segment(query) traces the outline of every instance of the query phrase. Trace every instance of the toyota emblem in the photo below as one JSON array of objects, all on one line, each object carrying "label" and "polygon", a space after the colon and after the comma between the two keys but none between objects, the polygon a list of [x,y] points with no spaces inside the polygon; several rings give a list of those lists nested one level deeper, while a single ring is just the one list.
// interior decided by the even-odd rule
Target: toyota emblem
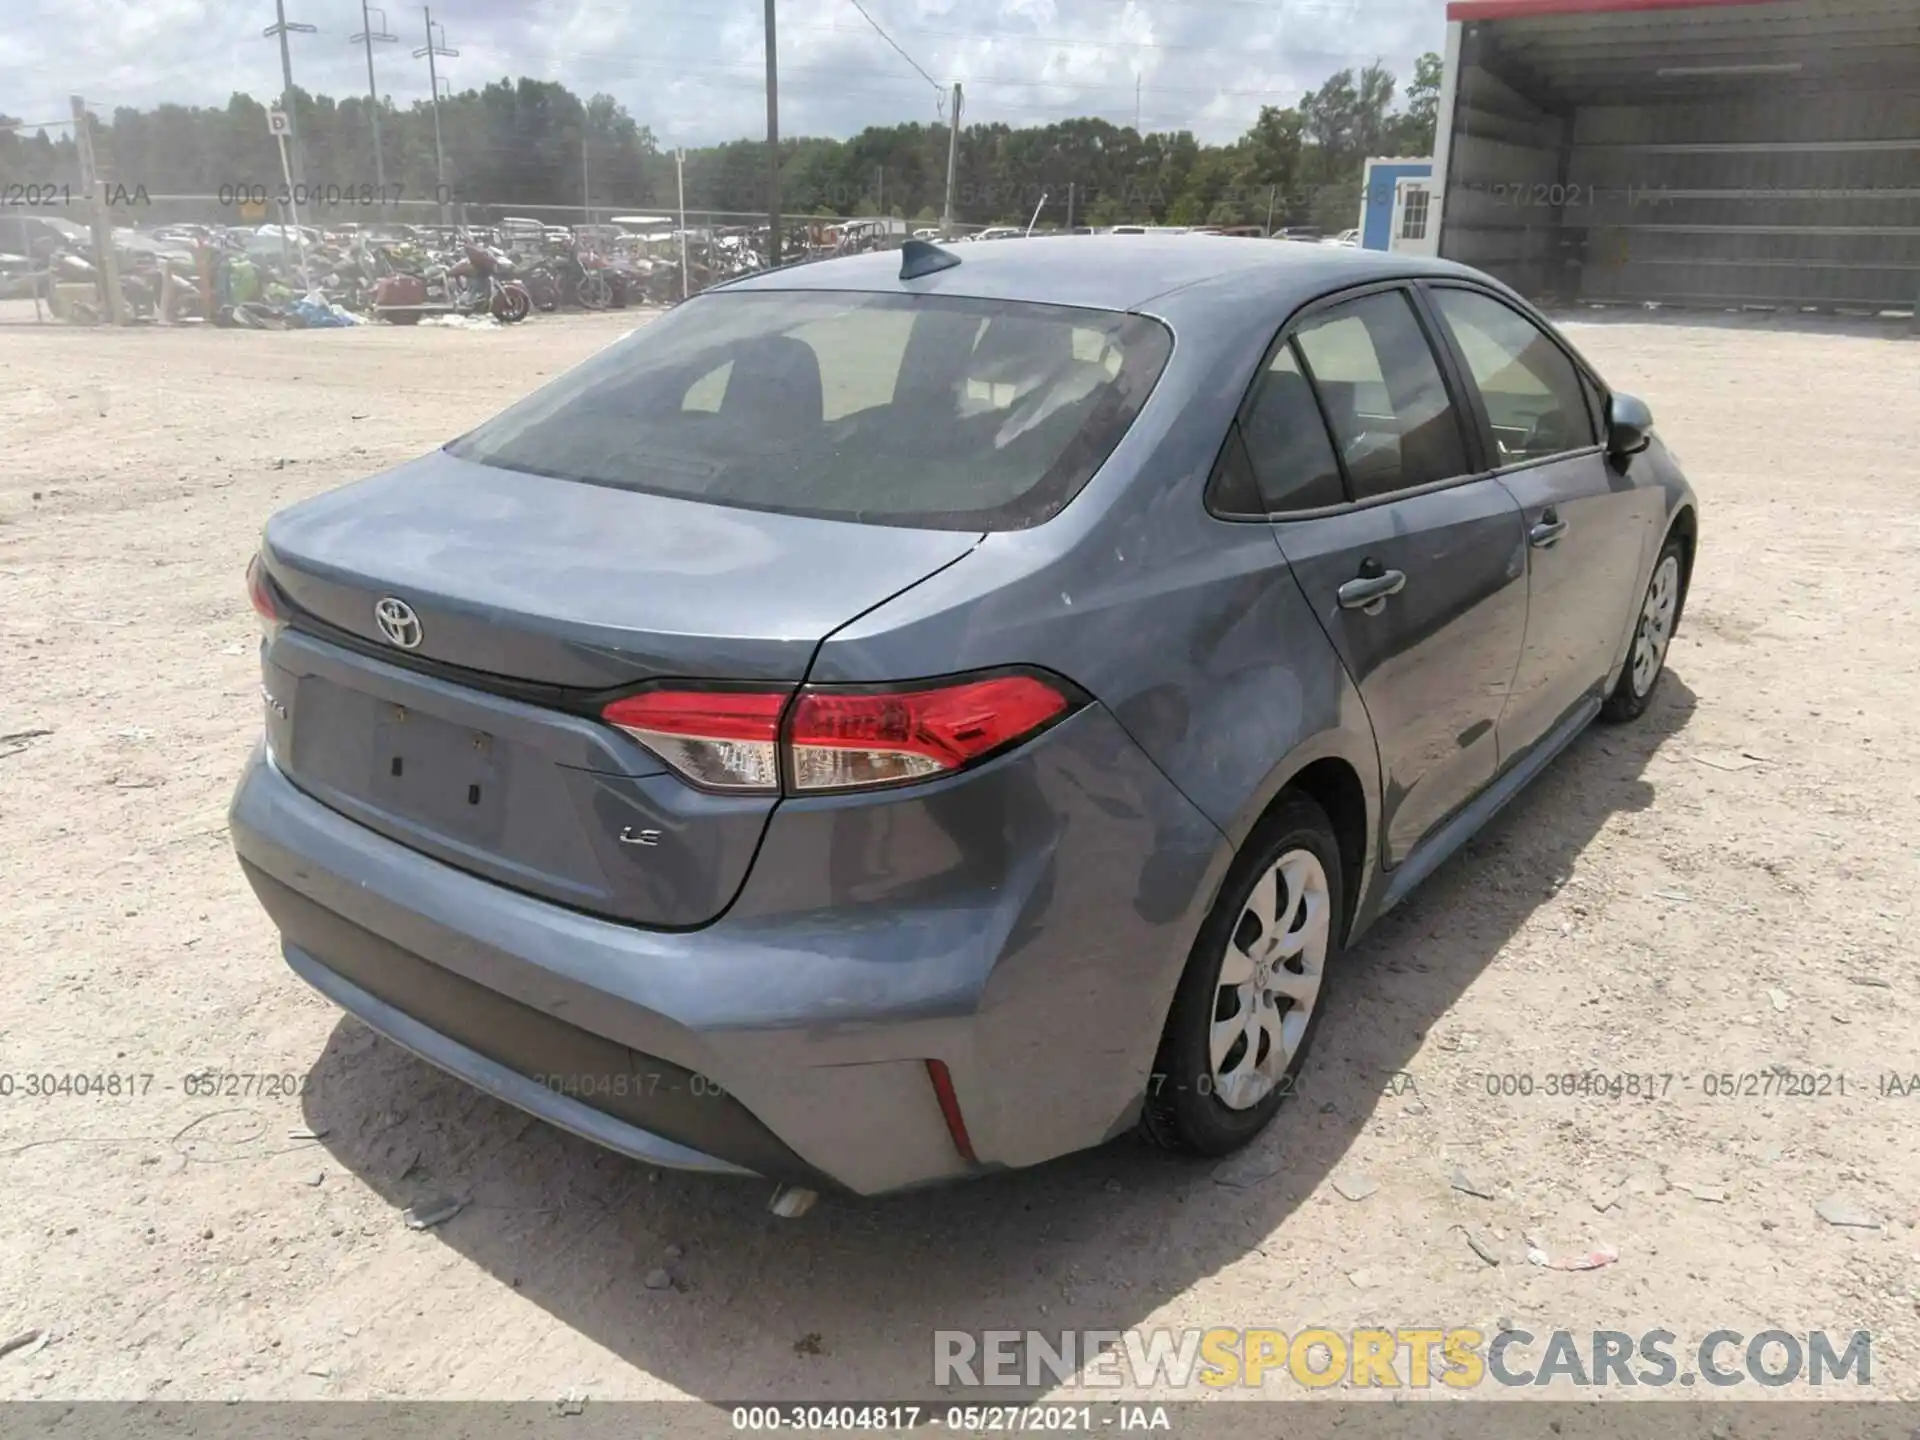
[{"label": "toyota emblem", "polygon": [[377,602],[374,610],[376,623],[383,636],[394,645],[405,650],[414,650],[420,645],[423,635],[421,623],[411,606],[396,597],[386,597]]}]

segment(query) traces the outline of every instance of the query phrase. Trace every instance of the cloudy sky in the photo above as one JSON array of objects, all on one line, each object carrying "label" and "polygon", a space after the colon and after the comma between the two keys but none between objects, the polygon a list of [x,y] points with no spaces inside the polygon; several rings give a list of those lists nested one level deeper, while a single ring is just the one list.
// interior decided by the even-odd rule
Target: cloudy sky
[{"label": "cloudy sky", "polygon": [[[1148,129],[1189,128],[1210,141],[1242,133],[1262,103],[1289,103],[1333,71],[1382,59],[1404,79],[1417,53],[1442,46],[1444,0],[857,0],[777,0],[783,133],[844,136],[872,123],[936,119],[936,85],[959,80],[967,90],[966,119],[1021,125],[1092,113],[1126,125],[1138,119]],[[762,4],[751,0],[440,0],[431,13],[459,57],[438,62],[458,89],[523,74],[614,95],[667,143],[694,144],[764,132]],[[34,121],[68,114],[68,95],[78,91],[98,110],[171,101],[220,104],[236,89],[265,99],[279,88],[278,48],[260,32],[275,19],[271,0],[0,0],[0,111]],[[314,25],[319,33],[291,37],[295,79],[307,88],[339,94],[366,88],[364,52],[348,38],[362,30],[359,0],[286,0],[289,20]],[[425,42],[425,13],[418,4],[389,0],[385,28],[400,39],[374,48],[381,91],[403,104],[428,94],[426,63],[411,56]],[[897,41],[905,59],[862,17],[861,6]]]}]

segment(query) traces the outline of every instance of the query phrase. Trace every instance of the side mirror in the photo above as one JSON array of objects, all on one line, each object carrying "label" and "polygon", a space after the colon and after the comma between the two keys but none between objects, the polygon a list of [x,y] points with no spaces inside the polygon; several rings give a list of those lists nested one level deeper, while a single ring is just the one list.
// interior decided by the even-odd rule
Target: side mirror
[{"label": "side mirror", "polygon": [[1610,456],[1622,458],[1644,451],[1650,445],[1653,420],[1649,407],[1637,397],[1625,393],[1615,392],[1609,402],[1607,449]]}]

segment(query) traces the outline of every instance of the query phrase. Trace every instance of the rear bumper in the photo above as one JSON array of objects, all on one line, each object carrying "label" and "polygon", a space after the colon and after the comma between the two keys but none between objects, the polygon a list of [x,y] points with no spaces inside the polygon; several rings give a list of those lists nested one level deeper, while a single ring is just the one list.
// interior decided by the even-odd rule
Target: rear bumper
[{"label": "rear bumper", "polygon": [[[285,946],[286,960],[295,973],[332,1001],[396,1043],[492,1095],[574,1133],[638,1160],[674,1169],[740,1175],[753,1173],[738,1165],[676,1143],[618,1119],[460,1043],[352,983],[290,943]],[[248,875],[257,888],[275,883],[255,873]]]},{"label": "rear bumper", "polygon": [[[1199,921],[1229,858],[1224,840],[1097,706],[976,774],[879,798],[788,801],[775,812],[746,887],[724,918],[699,931],[652,931],[582,914],[487,881],[382,837],[305,795],[257,750],[232,801],[231,834],[248,879],[281,932],[288,964],[318,990],[406,1048],[508,1102],[618,1151],[661,1166],[757,1175],[872,1194],[1038,1161],[1097,1143],[1131,1125],[1145,1090],[1162,1020]],[[970,1165],[954,1147],[926,1070],[928,1058],[948,1065],[977,1159]]]}]

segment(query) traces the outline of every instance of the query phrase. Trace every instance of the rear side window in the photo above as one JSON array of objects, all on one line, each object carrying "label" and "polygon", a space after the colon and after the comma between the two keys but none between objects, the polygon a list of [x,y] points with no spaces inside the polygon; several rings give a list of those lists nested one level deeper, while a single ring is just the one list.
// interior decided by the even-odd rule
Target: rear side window
[{"label": "rear side window", "polygon": [[1357,501],[1466,474],[1468,467],[1460,425],[1437,362],[1406,294],[1389,290],[1349,301],[1312,316],[1296,333],[1295,342],[1325,407]]},{"label": "rear side window", "polygon": [[1156,320],[1129,314],[983,300],[852,292],[724,291],[685,303],[453,443],[449,452],[471,461],[571,480],[755,509],[877,524],[989,530],[1025,528],[1053,516],[1094,475],[1139,413],[1171,352],[1171,334]]},{"label": "rear side window", "polygon": [[1346,499],[1338,461],[1312,389],[1291,343],[1282,347],[1260,377],[1242,425],[1242,434],[1265,508],[1274,514],[1342,503]]},{"label": "rear side window", "polygon": [[1596,441],[1590,397],[1573,362],[1536,324],[1503,302],[1474,291],[1440,287],[1429,292],[1457,344],[1485,406],[1502,464],[1522,463],[1592,446]]}]

